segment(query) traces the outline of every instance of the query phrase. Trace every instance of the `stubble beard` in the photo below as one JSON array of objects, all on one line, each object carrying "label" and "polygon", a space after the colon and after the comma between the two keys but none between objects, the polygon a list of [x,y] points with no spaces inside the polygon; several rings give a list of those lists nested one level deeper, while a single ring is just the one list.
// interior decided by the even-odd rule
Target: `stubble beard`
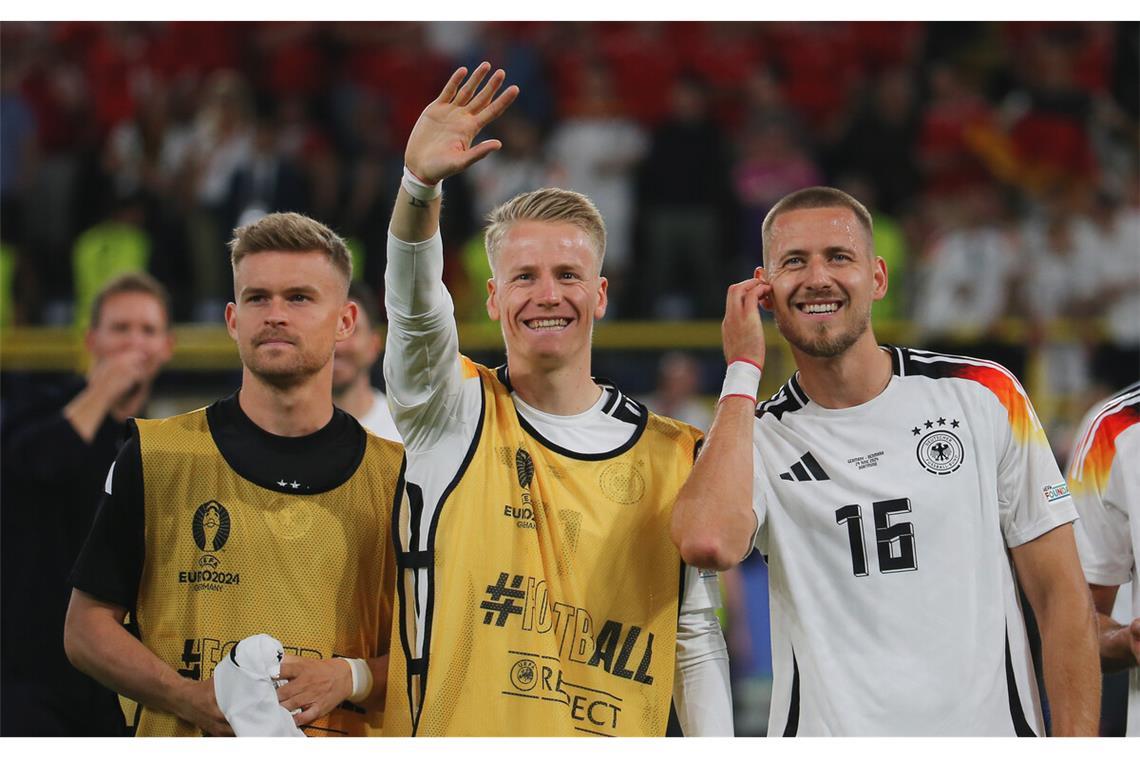
[{"label": "stubble beard", "polygon": [[865,313],[858,318],[845,330],[836,335],[829,336],[827,324],[820,324],[802,331],[785,323],[777,316],[777,327],[788,343],[805,354],[817,358],[834,358],[843,354],[852,347],[869,328],[871,311],[869,305]]},{"label": "stubble beard", "polygon": [[301,384],[322,369],[324,365],[311,356],[301,352],[289,358],[262,358],[255,347],[247,353],[243,351],[241,358],[244,366],[256,377],[271,386],[282,389],[294,387]]}]

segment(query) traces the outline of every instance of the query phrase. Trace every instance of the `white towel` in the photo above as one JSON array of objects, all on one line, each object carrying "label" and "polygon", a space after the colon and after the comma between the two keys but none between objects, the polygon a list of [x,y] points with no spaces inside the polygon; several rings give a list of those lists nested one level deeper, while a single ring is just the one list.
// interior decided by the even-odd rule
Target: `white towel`
[{"label": "white towel", "polygon": [[292,715],[278,701],[276,690],[279,684],[280,664],[285,652],[280,642],[269,634],[259,634],[245,638],[238,643],[214,670],[214,686],[217,703],[237,736],[277,737],[282,736],[306,736],[295,724]]}]

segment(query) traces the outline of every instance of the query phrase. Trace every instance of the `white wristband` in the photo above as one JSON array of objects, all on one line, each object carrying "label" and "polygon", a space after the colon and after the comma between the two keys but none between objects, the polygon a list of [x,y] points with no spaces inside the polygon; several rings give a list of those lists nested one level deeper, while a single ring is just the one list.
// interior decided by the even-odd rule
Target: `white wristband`
[{"label": "white wristband", "polygon": [[750,360],[742,359],[734,359],[728,366],[719,401],[731,396],[740,396],[750,398],[755,405],[761,377],[761,368]]},{"label": "white wristband", "polygon": [[430,185],[420,180],[405,164],[401,184],[408,194],[420,201],[429,201],[439,197],[442,191],[442,182],[437,183]]},{"label": "white wristband", "polygon": [[373,688],[373,674],[366,661],[358,658],[342,658],[350,665],[352,681],[352,694],[348,697],[348,701],[358,703],[366,699],[370,694]]}]

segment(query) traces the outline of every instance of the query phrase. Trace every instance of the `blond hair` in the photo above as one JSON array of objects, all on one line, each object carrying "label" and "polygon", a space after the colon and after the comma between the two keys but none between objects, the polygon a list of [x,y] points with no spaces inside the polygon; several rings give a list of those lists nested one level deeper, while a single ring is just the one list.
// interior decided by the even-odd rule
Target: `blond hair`
[{"label": "blond hair", "polygon": [[487,217],[488,225],[485,232],[485,246],[492,273],[495,269],[495,258],[511,225],[520,221],[535,221],[572,224],[587,234],[594,247],[597,272],[601,271],[605,251],[606,235],[604,220],[594,203],[583,194],[559,188],[544,188],[518,195],[492,210]]},{"label": "blond hair", "polygon": [[234,230],[234,236],[229,245],[231,252],[231,263],[235,271],[243,257],[248,255],[266,251],[300,252],[320,251],[326,254],[336,269],[344,276],[346,289],[352,278],[352,264],[351,255],[344,240],[324,224],[302,214],[291,212],[269,214],[256,221]]},{"label": "blond hair", "polygon": [[771,245],[771,229],[776,218],[781,214],[795,210],[823,208],[846,208],[853,213],[865,230],[869,243],[873,237],[873,224],[871,214],[861,202],[842,190],[824,186],[814,186],[795,191],[783,197],[768,212],[762,224],[762,241],[764,252],[768,251]]}]

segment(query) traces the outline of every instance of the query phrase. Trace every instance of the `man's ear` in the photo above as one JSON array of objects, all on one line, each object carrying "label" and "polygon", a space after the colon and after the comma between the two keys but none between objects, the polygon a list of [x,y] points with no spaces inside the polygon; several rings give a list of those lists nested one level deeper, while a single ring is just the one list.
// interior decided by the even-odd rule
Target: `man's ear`
[{"label": "man's ear", "polygon": [[873,277],[875,285],[872,296],[874,301],[882,300],[885,296],[888,289],[888,272],[887,265],[884,259],[879,256],[875,256],[873,262]]},{"label": "man's ear", "polygon": [[359,308],[356,302],[351,300],[346,300],[339,316],[336,337],[337,342],[345,340],[351,337],[355,331],[359,314]]},{"label": "man's ear", "polygon": [[492,321],[499,321],[500,317],[500,311],[496,299],[496,285],[493,277],[487,280],[487,287],[488,295],[486,303],[486,308],[488,315]]},{"label": "man's ear", "polygon": [[605,276],[599,277],[599,285],[598,302],[595,309],[594,316],[594,320],[601,320],[605,315],[608,304],[608,279]]},{"label": "man's ear", "polygon": [[232,339],[237,340],[236,319],[236,305],[233,301],[226,304],[225,313],[225,319],[227,331]]},{"label": "man's ear", "polygon": [[[759,302],[762,308],[768,311],[773,311],[771,296],[770,294],[761,298]],[[754,277],[759,280],[766,282],[765,269],[763,266],[758,266],[754,271]]]}]

